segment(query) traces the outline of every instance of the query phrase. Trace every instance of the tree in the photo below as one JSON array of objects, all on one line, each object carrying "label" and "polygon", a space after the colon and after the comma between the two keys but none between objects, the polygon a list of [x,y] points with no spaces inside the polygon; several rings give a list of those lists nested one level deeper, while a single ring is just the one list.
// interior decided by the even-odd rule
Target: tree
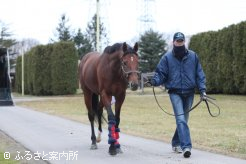
[{"label": "tree", "polygon": [[163,38],[163,34],[161,34],[157,32],[155,32],[151,29],[147,31],[142,35],[140,37],[139,45],[140,63],[140,70],[143,72],[153,72],[155,69],[160,59],[162,54],[166,52],[165,48],[166,48],[167,45],[165,40]]},{"label": "tree", "polygon": [[64,13],[61,17],[60,22],[58,25],[57,29],[56,27],[57,33],[54,35],[57,36],[57,40],[60,41],[72,41],[72,36],[70,30],[70,26],[67,25],[67,24],[69,21],[69,19],[67,19],[65,14]]},{"label": "tree", "polygon": [[18,54],[26,53],[28,51],[34,47],[40,44],[40,42],[38,40],[30,38],[25,38],[27,39],[22,39],[22,40],[17,42],[14,46],[11,47],[12,51]]},{"label": "tree", "polygon": [[77,49],[78,50],[78,54],[79,58],[81,58],[87,53],[93,50],[92,47],[92,45],[86,36],[82,34],[81,29],[78,29],[78,31],[74,38],[74,42]]},{"label": "tree", "polygon": [[[91,22],[88,23],[85,36],[89,40],[92,45],[92,47],[94,51],[96,50],[96,46],[97,42],[96,38],[97,20],[96,22],[97,15],[95,14],[92,19]],[[107,37],[106,29],[103,24],[99,20],[99,40],[101,41],[101,45],[99,45],[100,49],[103,47],[101,46],[106,47],[107,44],[108,46],[109,40]]]},{"label": "tree", "polygon": [[0,46],[8,48],[15,44],[16,43],[15,39],[11,39],[12,34],[9,30],[8,26],[5,24],[0,20]]},{"label": "tree", "polygon": [[16,60],[18,56],[23,54],[24,52],[24,54],[29,51],[34,47],[40,44],[39,41],[38,41],[34,39],[29,38],[25,39],[20,40],[22,41],[15,42],[17,43],[9,48],[10,61],[11,65],[11,69],[14,69],[12,70],[14,73],[16,62]]}]

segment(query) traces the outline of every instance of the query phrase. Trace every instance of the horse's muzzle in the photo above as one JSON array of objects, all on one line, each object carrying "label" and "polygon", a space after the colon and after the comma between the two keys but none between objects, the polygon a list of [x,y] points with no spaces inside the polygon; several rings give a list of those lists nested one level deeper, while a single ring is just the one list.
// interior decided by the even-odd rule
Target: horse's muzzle
[{"label": "horse's muzzle", "polygon": [[138,83],[132,82],[131,83],[130,81],[129,86],[132,91],[136,91],[138,88]]}]

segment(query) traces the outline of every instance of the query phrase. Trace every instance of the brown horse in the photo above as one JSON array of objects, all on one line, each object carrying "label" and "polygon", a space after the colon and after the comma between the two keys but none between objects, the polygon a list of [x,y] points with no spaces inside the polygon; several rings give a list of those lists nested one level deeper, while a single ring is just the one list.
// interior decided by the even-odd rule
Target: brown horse
[{"label": "brown horse", "polygon": [[[102,55],[97,52],[91,52],[85,55],[82,59],[79,66],[79,70],[80,82],[81,86],[84,96],[84,101],[88,111],[88,117],[90,121],[91,125],[91,138],[92,142],[91,149],[97,149],[97,145],[96,142],[100,142],[100,135],[102,131],[101,122],[102,124],[101,117],[102,119],[103,108],[105,107],[107,111],[109,136],[108,141],[110,145],[109,150],[109,154],[114,155],[118,153],[122,152],[118,141],[120,129],[119,128],[121,107],[125,99],[126,94],[126,90],[129,84],[130,89],[134,91],[137,90],[139,81],[138,60],[138,45],[136,42],[133,48],[128,45],[124,42],[123,44],[117,43],[111,46],[106,47]],[[96,139],[94,128],[94,123],[95,115],[98,119],[98,138]],[[113,112],[111,106],[111,102],[112,96],[115,96],[116,101],[115,106],[115,115]]]}]

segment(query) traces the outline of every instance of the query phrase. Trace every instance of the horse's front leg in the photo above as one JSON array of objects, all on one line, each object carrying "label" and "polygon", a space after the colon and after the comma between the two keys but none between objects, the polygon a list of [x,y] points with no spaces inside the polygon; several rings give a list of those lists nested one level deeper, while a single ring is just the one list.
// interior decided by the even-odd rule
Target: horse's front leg
[{"label": "horse's front leg", "polygon": [[117,140],[116,138],[115,129],[116,124],[115,117],[115,116],[112,110],[111,105],[111,96],[109,96],[105,94],[103,94],[102,99],[104,104],[107,111],[108,119],[108,132],[109,130],[108,138],[109,136],[108,140],[108,144],[110,144],[109,150],[109,154],[111,155],[115,155],[117,154],[115,144]]},{"label": "horse's front leg", "polygon": [[115,108],[115,112],[116,126],[115,130],[116,138],[117,140],[115,144],[117,153],[123,153],[123,150],[122,152],[121,147],[119,142],[120,134],[119,136],[120,130],[119,126],[120,122],[120,118],[121,108],[125,98],[125,95],[126,94],[122,95],[116,98]]},{"label": "horse's front leg", "polygon": [[111,105],[107,106],[106,108],[108,116],[108,129],[109,131],[108,138],[109,136],[108,140],[108,144],[110,144],[109,150],[109,154],[112,155],[116,155],[117,153],[115,144],[117,140],[116,137],[115,129],[116,125],[115,117],[112,110]]}]

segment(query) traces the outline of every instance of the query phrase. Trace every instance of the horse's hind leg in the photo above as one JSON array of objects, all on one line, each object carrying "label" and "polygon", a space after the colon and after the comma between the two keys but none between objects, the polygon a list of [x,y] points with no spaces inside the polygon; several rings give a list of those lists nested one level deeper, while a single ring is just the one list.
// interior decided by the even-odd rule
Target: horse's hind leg
[{"label": "horse's hind leg", "polygon": [[88,110],[88,116],[91,126],[91,139],[92,143],[91,145],[91,149],[97,149],[96,138],[95,134],[94,125],[95,114],[92,108],[92,94],[88,93],[84,91],[84,93],[85,103]]},{"label": "horse's hind leg", "polygon": [[95,115],[91,113],[88,113],[88,115],[91,125],[91,138],[92,144],[91,145],[91,149],[97,149],[96,139],[94,127],[94,121]]},{"label": "horse's hind leg", "polygon": [[103,105],[101,101],[100,100],[98,111],[98,135],[96,139],[97,142],[99,143],[101,140],[102,126],[102,119],[103,109]]}]

